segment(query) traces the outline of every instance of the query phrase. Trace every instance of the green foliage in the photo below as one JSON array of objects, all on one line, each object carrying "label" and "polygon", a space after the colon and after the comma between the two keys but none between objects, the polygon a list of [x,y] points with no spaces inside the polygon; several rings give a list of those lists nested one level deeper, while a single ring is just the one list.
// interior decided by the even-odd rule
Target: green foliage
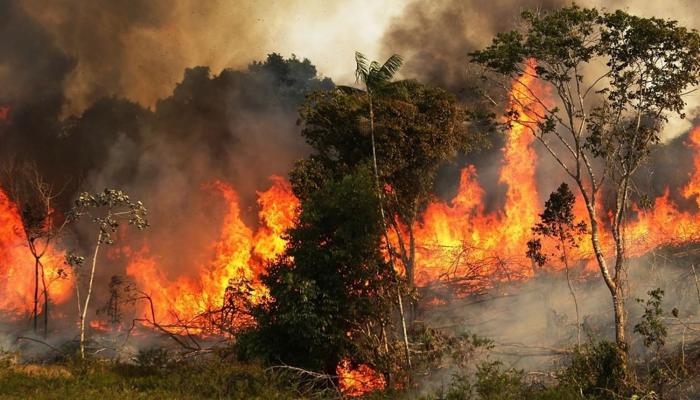
[{"label": "green foliage", "polygon": [[523,386],[524,372],[520,370],[508,369],[503,369],[501,363],[497,362],[483,363],[477,367],[475,389],[481,399],[488,400],[506,400],[523,398]]},{"label": "green foliage", "polygon": [[[386,84],[373,93],[374,128],[378,173],[381,182],[387,184],[385,198],[391,210],[396,212],[403,221],[411,221],[417,217],[419,211],[430,199],[437,170],[444,162],[452,160],[459,152],[467,152],[482,144],[481,135],[467,132],[468,114],[456,101],[454,96],[441,89],[428,87],[414,81],[400,81]],[[295,193],[302,198],[328,180],[336,180],[349,173],[358,166],[369,163],[372,156],[371,140],[368,120],[369,110],[368,98],[364,92],[335,90],[315,93],[308,96],[307,101],[300,111],[300,120],[303,125],[302,135],[317,152],[296,167],[291,176]]]},{"label": "green foliage", "polygon": [[604,341],[592,341],[580,347],[575,348],[568,367],[560,373],[560,384],[569,386],[592,399],[610,399],[614,394],[621,395],[625,394],[626,386],[625,380],[626,376],[619,348],[615,343]]},{"label": "green foliage", "polygon": [[548,387],[535,382],[528,382],[523,371],[511,368],[505,368],[501,362],[485,362],[478,365],[475,375],[459,374],[455,375],[449,387],[425,398],[425,400],[518,400],[522,399],[535,400],[572,400],[581,398],[579,394],[571,387],[564,385]]},{"label": "green foliage", "polygon": [[397,54],[393,55],[386,60],[384,64],[380,65],[376,60],[369,63],[365,56],[359,52],[355,52],[356,68],[355,74],[357,82],[362,82],[366,87],[368,92],[373,92],[389,82],[404,63],[402,57]]},{"label": "green foliage", "polygon": [[[632,16],[620,10],[609,13],[574,5],[546,13],[523,12],[524,29],[498,34],[490,46],[470,54],[473,61],[498,74],[513,78],[522,74],[528,60],[535,60],[537,78],[551,84],[563,101],[564,109],[548,109],[539,125],[539,135],[544,136],[553,133],[561,127],[568,129],[583,142],[576,143],[575,152],[580,144],[595,157],[605,158],[616,173],[624,175],[632,173],[649,151],[651,144],[658,142],[663,123],[667,121],[668,113],[675,113],[683,117],[684,95],[688,87],[697,86],[700,76],[700,37],[696,31],[679,26],[676,21]],[[584,76],[583,72],[588,64],[599,66],[602,71],[600,76]],[[600,97],[588,107],[582,104],[590,93]]]},{"label": "green foliage", "polygon": [[663,316],[663,311],[661,305],[664,294],[662,289],[658,288],[647,292],[649,297],[646,301],[642,299],[635,299],[639,303],[644,304],[644,312],[641,317],[639,322],[634,326],[634,332],[640,334],[643,338],[645,347],[656,346],[657,353],[665,344],[665,340],[667,335],[667,330],[662,320]]},{"label": "green foliage", "polygon": [[267,362],[275,364],[284,363],[335,375],[335,367],[342,358],[348,356],[357,359],[362,353],[357,347],[356,339],[368,325],[387,324],[392,304],[390,300],[396,292],[393,274],[380,252],[382,234],[378,212],[378,205],[370,173],[367,169],[361,169],[337,182],[328,183],[304,201],[297,226],[288,232],[288,246],[285,254],[270,266],[262,281],[269,289],[269,301],[253,309],[258,327],[239,338],[239,347],[243,355],[261,355]]}]

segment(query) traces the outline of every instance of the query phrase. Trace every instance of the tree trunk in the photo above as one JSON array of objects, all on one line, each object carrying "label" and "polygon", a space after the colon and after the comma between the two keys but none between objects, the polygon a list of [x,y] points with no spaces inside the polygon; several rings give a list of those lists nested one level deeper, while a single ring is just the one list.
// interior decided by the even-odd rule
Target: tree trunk
[{"label": "tree trunk", "polygon": [[413,222],[407,227],[409,238],[409,255],[406,262],[406,271],[408,284],[412,288],[414,287],[415,271],[415,241],[413,229]]},{"label": "tree trunk", "polygon": [[589,216],[591,227],[591,240],[595,255],[602,275],[612,297],[614,314],[615,330],[615,340],[618,350],[623,374],[627,374],[628,349],[625,337],[625,307],[622,280],[624,279],[621,275],[622,268],[624,260],[624,252],[621,252],[622,247],[620,241],[623,239],[613,231],[616,248],[615,270],[617,275],[613,278],[610,274],[599,240],[598,229],[598,222],[596,218],[595,206],[595,197],[590,197],[581,181],[577,182],[584,199]]},{"label": "tree trunk", "polygon": [[[367,92],[370,116],[370,128],[373,164],[375,182],[380,209],[380,216],[387,246],[391,246],[389,239],[388,231],[383,204],[382,188],[381,187],[378,172],[378,167],[376,155],[376,151],[374,129],[374,115],[372,98],[368,87]],[[396,279],[397,283],[397,294],[403,337],[405,354],[408,368],[411,368],[411,363],[409,343],[407,333],[406,321],[401,290],[398,286],[398,279]],[[393,261],[393,256],[389,248],[389,256],[391,261],[392,259],[391,265],[394,275],[396,275],[396,270]]]},{"label": "tree trunk", "polygon": [[43,265],[40,261],[41,272],[42,290],[44,303],[43,304],[43,315],[44,335],[45,339],[48,335],[48,322],[49,306],[49,302],[48,287],[46,281],[45,270]]},{"label": "tree trunk", "polygon": [[577,344],[580,348],[581,344],[581,328],[579,307],[576,295],[571,281],[570,274],[570,269],[568,259],[568,255],[566,249],[566,241],[563,236],[563,234],[560,234],[560,243],[562,247],[563,263],[564,261],[567,283],[568,287],[574,303],[576,316],[577,340]]},{"label": "tree trunk", "polygon": [[35,257],[35,277],[34,292],[33,315],[33,331],[36,335],[37,332],[38,318],[38,313],[39,291],[39,259]]},{"label": "tree trunk", "polygon": [[[626,371],[628,356],[628,349],[625,332],[626,318],[625,303],[624,286],[620,280],[621,278],[617,280],[616,290],[612,294],[615,319],[615,338],[622,364],[623,369]],[[623,256],[619,255],[616,258],[616,264],[624,262]]]},{"label": "tree trunk", "polygon": [[88,290],[86,296],[85,301],[80,319],[80,348],[81,358],[84,359],[85,357],[84,345],[85,341],[85,323],[87,316],[87,312],[91,295],[92,290],[97,257],[101,242],[102,238],[102,231],[100,231],[95,249],[94,255],[93,256],[91,272],[89,281]]}]

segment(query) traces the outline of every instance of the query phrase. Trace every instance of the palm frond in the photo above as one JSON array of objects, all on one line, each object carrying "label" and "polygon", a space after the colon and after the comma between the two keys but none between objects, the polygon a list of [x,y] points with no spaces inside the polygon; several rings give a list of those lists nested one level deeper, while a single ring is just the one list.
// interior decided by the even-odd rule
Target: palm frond
[{"label": "palm frond", "polygon": [[384,82],[391,80],[395,74],[401,67],[403,63],[403,60],[401,56],[397,54],[395,54],[390,57],[387,60],[379,69],[377,74],[379,79]]},{"label": "palm frond", "polygon": [[369,76],[367,61],[366,57],[358,51],[355,52],[356,69],[355,74],[356,82],[361,82],[366,83]]}]

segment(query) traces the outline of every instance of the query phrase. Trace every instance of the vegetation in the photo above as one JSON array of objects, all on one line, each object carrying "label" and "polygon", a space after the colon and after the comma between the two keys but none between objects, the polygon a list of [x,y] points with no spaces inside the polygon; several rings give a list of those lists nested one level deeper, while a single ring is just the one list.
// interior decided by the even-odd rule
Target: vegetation
[{"label": "vegetation", "polygon": [[[81,306],[80,283],[75,284],[78,304],[80,327],[80,356],[85,359],[85,328],[92,291],[95,273],[100,247],[104,245],[110,245],[114,243],[114,236],[123,220],[141,230],[145,229],[148,225],[146,218],[147,210],[140,201],[133,202],[124,191],[105,188],[104,192],[93,194],[85,192],[80,194],[71,213],[70,220],[77,221],[85,216],[90,217],[97,226],[98,232],[91,263],[91,268],[84,302]],[[85,258],[71,254],[68,258],[67,262],[77,268],[83,263]]]},{"label": "vegetation", "polygon": [[258,326],[240,340],[250,347],[243,349],[250,353],[260,355],[268,362],[292,365],[334,376],[341,359],[348,357],[364,363],[379,364],[379,359],[370,358],[370,352],[387,357],[388,346],[393,346],[386,334],[391,331],[392,293],[397,293],[392,272],[380,253],[382,232],[379,216],[379,209],[370,172],[365,167],[335,183],[329,183],[313,194],[305,202],[297,226],[288,232],[289,243],[287,252],[272,266],[261,280],[269,289],[270,300],[252,310]]},{"label": "vegetation", "polygon": [[[632,16],[620,10],[610,13],[574,6],[541,14],[528,11],[522,13],[523,29],[499,34],[487,48],[471,54],[472,60],[497,77],[505,77],[509,82],[501,84],[504,89],[511,90],[510,80],[534,79],[552,90],[559,104],[552,104],[540,98],[525,85],[521,85],[525,97],[533,99],[535,106],[519,105],[538,116],[538,122],[527,122],[515,111],[508,113],[509,123],[517,122],[527,127],[576,185],[586,205],[590,238],[601,275],[611,294],[619,354],[625,366],[628,352],[628,343],[625,332],[626,254],[624,228],[630,214],[629,207],[634,175],[647,157],[653,145],[659,141],[660,132],[671,114],[683,115],[686,92],[696,86],[700,77],[700,37],[697,32],[681,27],[674,21]],[[610,226],[600,226],[598,211],[598,195],[609,192],[613,197]],[[612,257],[601,247],[600,234],[601,229],[608,229],[615,243]]]},{"label": "vegetation", "polygon": [[[446,90],[411,80],[395,80],[404,60],[395,54],[382,64],[355,53],[357,87],[337,86],[320,76],[309,61],[272,54],[241,72],[226,70],[214,78],[206,66],[189,69],[171,97],[159,101],[153,112],[126,101],[104,99],[83,115],[60,122],[67,136],[89,142],[99,150],[73,160],[81,174],[107,157],[110,141],[92,133],[108,114],[113,137],[128,129],[127,140],[162,148],[146,133],[163,129],[180,144],[174,159],[185,158],[193,145],[207,146],[218,163],[237,139],[231,132],[229,109],[242,104],[241,130],[258,128],[262,115],[294,117],[297,106],[301,134],[311,148],[290,173],[291,188],[300,201],[292,228],[284,231],[284,251],[265,258],[245,243],[254,236],[243,223],[230,229],[227,245],[242,253],[255,279],[211,275],[222,293],[206,299],[207,305],[223,302],[186,321],[172,311],[173,322],[158,324],[152,294],[134,288],[118,273],[106,284],[108,301],[102,309],[125,342],[99,351],[130,356],[120,360],[86,350],[97,267],[106,246],[121,238],[127,224],[141,230],[149,226],[146,207],[119,189],[79,193],[65,219],[53,210],[58,194],[35,168],[9,169],[0,182],[20,207],[22,224],[34,262],[33,333],[43,312],[46,334],[50,301],[42,261],[64,226],[75,228],[75,244],[85,247],[84,232],[91,232],[89,270],[83,272],[84,257],[69,252],[66,261],[75,268],[79,328],[74,339],[41,340],[35,336],[15,338],[44,348],[51,355],[20,365],[18,354],[0,352],[0,398],[326,399],[347,397],[342,391],[346,376],[363,369],[380,377],[376,392],[362,395],[366,398],[397,398],[497,400],[644,399],[681,398],[683,381],[693,374],[686,360],[685,331],[697,331],[697,322],[682,320],[676,307],[668,317],[662,288],[647,291],[648,299],[637,299],[641,314],[630,314],[626,225],[645,198],[634,181],[672,114],[683,116],[687,92],[700,83],[700,35],[671,21],[631,16],[623,11],[605,12],[574,5],[546,13],[523,12],[521,29],[498,34],[489,46],[470,55],[488,83],[516,93],[504,118],[505,129],[519,123],[535,137],[567,178],[548,198],[524,250],[534,266],[561,262],[576,312],[577,341],[529,354],[554,359],[553,367],[543,371],[524,371],[505,362],[510,354],[494,352],[495,342],[466,332],[468,324],[433,326],[417,317],[416,258],[418,229],[434,195],[439,168],[485,145],[485,132],[468,107]],[[590,240],[593,256],[611,300],[615,337],[609,341],[606,325],[582,338],[586,325],[570,272],[575,268],[571,253],[584,239]],[[139,320],[144,331],[174,340],[182,349],[151,348],[127,349],[127,340],[137,335]],[[131,328],[121,324],[127,302],[146,301],[152,320],[133,318]],[[503,283],[495,281],[468,293],[473,304],[487,301],[482,293]],[[673,328],[683,329],[680,350],[667,350]],[[586,209],[587,221],[578,221],[573,210],[579,194]],[[240,269],[239,257],[222,257],[227,270]],[[541,84],[557,98],[543,100],[533,88]],[[232,215],[244,209],[236,197]],[[413,310],[404,310],[404,299],[411,299]],[[192,283],[184,277],[173,284],[188,286]],[[444,308],[459,308],[459,298]],[[599,214],[610,205],[608,219]],[[612,247],[601,243],[610,236]],[[694,275],[699,301],[700,284]]]},{"label": "vegetation", "polygon": [[[49,290],[51,283],[58,279],[63,279],[67,276],[61,269],[56,276],[49,276],[45,270],[43,260],[50,251],[66,225],[67,219],[60,217],[54,208],[56,199],[60,194],[42,176],[36,164],[29,162],[21,163],[12,159],[5,163],[0,173],[0,187],[5,189],[12,200],[19,208],[23,232],[30,252],[34,260],[34,280],[32,326],[34,334],[38,332],[39,315],[43,313],[43,334],[45,338],[48,334],[49,308],[50,303]],[[43,301],[43,310],[39,311],[39,304]]]},{"label": "vegetation", "polygon": [[140,363],[121,363],[106,361],[67,362],[49,365],[5,366],[0,369],[0,399],[90,399],[99,398],[108,400],[129,398],[138,399],[285,399],[297,399],[312,398],[295,389],[296,384],[282,375],[268,372],[260,366],[239,364],[218,359],[170,362],[156,366],[149,361],[143,362],[143,355]]},{"label": "vegetation", "polygon": [[[458,153],[465,153],[484,145],[482,134],[468,130],[469,114],[453,95],[440,88],[430,87],[411,80],[387,82],[381,68],[376,63],[377,72],[382,78],[366,77],[369,81],[368,92],[345,88],[337,90],[311,93],[300,112],[300,120],[303,125],[302,134],[316,152],[301,162],[290,174],[296,195],[302,198],[328,181],[338,179],[360,165],[371,162],[374,167],[375,160],[382,204],[385,208],[388,227],[397,238],[398,245],[392,247],[392,253],[405,269],[408,282],[412,285],[416,244],[413,228],[432,195],[436,176],[440,166],[455,159]],[[405,234],[399,225],[406,227]]]},{"label": "vegetation", "polygon": [[540,221],[531,230],[538,237],[527,242],[528,249],[526,255],[541,268],[547,263],[549,256],[542,250],[542,238],[553,239],[558,258],[563,264],[565,269],[567,284],[574,303],[576,316],[577,345],[581,346],[581,322],[579,305],[570,275],[571,270],[569,253],[572,248],[578,247],[579,236],[586,232],[586,226],[583,221],[576,223],[574,216],[573,209],[575,198],[566,183],[562,183],[556,191],[552,193],[545,203],[545,210],[540,216]]}]

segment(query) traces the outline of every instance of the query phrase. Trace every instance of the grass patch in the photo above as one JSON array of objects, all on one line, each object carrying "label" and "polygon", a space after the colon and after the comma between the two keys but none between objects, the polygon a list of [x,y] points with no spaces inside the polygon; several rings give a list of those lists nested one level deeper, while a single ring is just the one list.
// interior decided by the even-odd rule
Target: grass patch
[{"label": "grass patch", "polygon": [[148,366],[96,361],[78,362],[69,362],[57,365],[20,365],[0,367],[0,399],[89,399],[93,400],[130,399],[297,399],[301,396],[291,388],[288,382],[283,382],[281,378],[265,372],[263,368],[255,365],[242,365],[216,359],[183,362],[162,366]]}]

